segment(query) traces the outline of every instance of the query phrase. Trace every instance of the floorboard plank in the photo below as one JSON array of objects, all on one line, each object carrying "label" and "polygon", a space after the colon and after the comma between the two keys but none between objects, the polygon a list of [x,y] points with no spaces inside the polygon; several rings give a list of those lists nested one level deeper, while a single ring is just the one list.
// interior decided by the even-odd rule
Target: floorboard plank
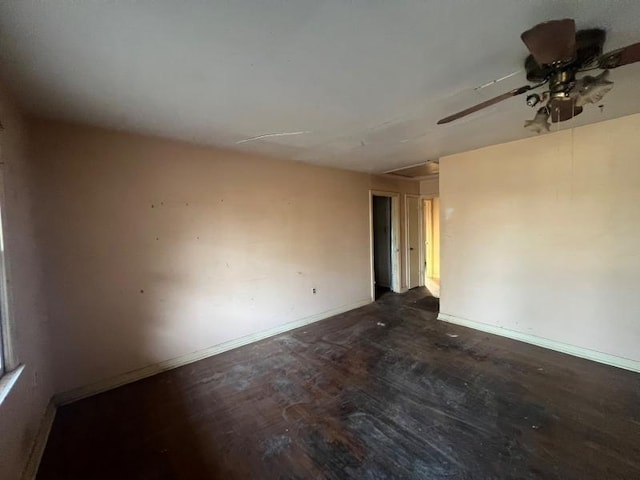
[{"label": "floorboard plank", "polygon": [[401,295],[386,293],[374,304],[59,408],[37,479],[252,479],[376,479],[395,478],[418,479],[618,479],[640,478],[640,375],[436,320],[433,299],[424,300],[426,289],[416,289]]}]

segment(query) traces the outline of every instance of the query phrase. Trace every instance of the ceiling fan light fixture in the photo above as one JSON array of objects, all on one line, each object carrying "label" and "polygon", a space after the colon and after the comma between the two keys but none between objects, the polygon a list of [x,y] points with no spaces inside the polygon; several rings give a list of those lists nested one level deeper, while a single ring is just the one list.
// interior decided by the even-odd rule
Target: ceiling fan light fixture
[{"label": "ceiling fan light fixture", "polygon": [[594,77],[592,76],[586,76],[580,79],[576,89],[577,93],[575,102],[577,106],[583,106],[590,103],[599,103],[604,97],[614,86],[614,82],[608,80],[609,76],[609,70],[605,70],[600,74]]},{"label": "ceiling fan light fixture", "polygon": [[[640,63],[640,42],[603,54],[602,50],[606,37],[606,31],[601,28],[593,28],[576,31],[574,19],[560,19],[541,23],[524,32],[521,37],[529,52],[524,64],[527,80],[534,85],[525,85],[472,106],[438,121],[438,125],[449,123],[511,98],[536,89],[548,83],[548,90],[540,94],[530,93],[526,99],[529,107],[536,107],[541,103],[546,103],[545,111],[539,110],[533,120],[525,122],[525,127],[538,133],[549,130],[548,121],[556,123],[570,120],[583,112],[584,105],[600,103],[605,95],[613,88],[613,82],[608,79],[609,74],[608,70],[634,63]],[[576,78],[577,73],[597,69],[606,70],[599,75]]]},{"label": "ceiling fan light fixture", "polygon": [[540,95],[536,94],[532,94],[528,96],[527,95],[526,101],[527,105],[531,107],[533,107],[540,103],[541,99]]},{"label": "ceiling fan light fixture", "polygon": [[536,134],[545,133],[550,131],[549,112],[546,107],[541,107],[536,113],[532,120],[525,121],[524,128]]},{"label": "ceiling fan light fixture", "polygon": [[579,115],[583,112],[583,107],[576,105],[575,98],[568,96],[563,97],[552,97],[547,106],[550,115],[550,119],[552,123],[564,122],[570,120]]}]

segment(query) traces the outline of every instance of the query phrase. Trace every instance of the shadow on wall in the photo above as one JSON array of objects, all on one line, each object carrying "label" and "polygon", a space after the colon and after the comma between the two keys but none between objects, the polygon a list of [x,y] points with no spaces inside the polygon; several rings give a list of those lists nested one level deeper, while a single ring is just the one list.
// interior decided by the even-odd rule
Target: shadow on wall
[{"label": "shadow on wall", "polygon": [[[244,391],[248,385],[247,372],[240,368],[231,369],[230,375],[219,373],[221,369],[208,371],[200,365],[192,364],[171,372],[157,375],[59,408],[37,476],[38,480],[76,479],[111,480],[118,478],[142,478],[155,480],[233,478],[243,469],[243,463],[234,463],[225,453],[241,438],[233,428],[239,419],[233,408],[233,400],[223,400],[217,391]],[[214,421],[218,428],[211,428]]]},{"label": "shadow on wall", "polygon": [[[271,268],[278,258],[266,258],[261,263],[246,257],[242,266],[223,263],[210,270],[202,259],[215,237],[233,236],[233,232],[216,230],[214,225],[205,224],[196,229],[193,223],[203,216],[191,202],[159,202],[147,204],[149,224],[134,226],[133,221],[143,216],[124,212],[124,218],[104,222],[104,228],[108,229],[128,218],[132,221],[128,230],[130,243],[137,243],[135,258],[129,258],[127,249],[113,248],[101,241],[83,243],[84,249],[73,251],[84,260],[75,264],[89,280],[82,291],[87,303],[71,304],[76,308],[88,308],[102,296],[109,299],[118,297],[120,301],[102,303],[103,307],[93,315],[94,324],[102,324],[99,334],[87,335],[87,344],[76,340],[74,355],[96,359],[84,349],[97,348],[108,353],[111,364],[103,371],[123,369],[132,362],[143,366],[155,363],[170,351],[190,348],[188,340],[180,338],[180,332],[186,323],[202,332],[212,318],[234,318],[239,321],[249,320],[248,328],[257,328],[244,307],[254,310],[260,294],[254,291],[246,270],[251,266],[255,271]],[[241,359],[210,371],[204,376],[202,362],[144,379],[59,408],[37,478],[41,480],[65,478],[76,479],[112,480],[132,472],[139,478],[163,480],[188,479],[237,478],[244,467],[237,457],[232,460],[225,453],[242,439],[234,429],[246,414],[235,410],[233,392],[244,392],[250,385],[250,372],[245,364],[256,359]],[[233,271],[234,267],[243,269],[237,274],[246,279],[246,295],[236,292],[231,299],[234,309],[223,302],[211,304],[225,289],[222,281],[214,277],[219,268]],[[236,241],[236,248],[217,252],[223,257],[240,256],[243,245]],[[217,332],[232,336],[237,325],[213,324]],[[56,291],[61,301],[70,293],[69,286],[60,285]],[[93,359],[94,367],[86,370],[87,377],[95,375],[97,362]],[[174,321],[179,312],[184,312],[184,323]],[[108,272],[103,278],[92,275],[96,272]]]},{"label": "shadow on wall", "polygon": [[[45,251],[45,274],[55,367],[57,392],[66,392],[129,374],[134,377],[145,368],[292,322],[370,301],[369,243],[368,175],[249,156],[144,137],[58,123],[36,122],[32,127],[30,147],[37,174],[38,241]],[[162,374],[128,386],[123,401],[111,391],[61,409],[51,442],[75,436],[80,444],[107,446],[121,430],[133,437],[148,435],[143,452],[127,441],[115,447],[132,463],[141,462],[151,478],[176,478],[170,472],[192,472],[187,478],[224,478],[225,460],[200,453],[210,439],[202,433],[212,415],[235,417],[232,394],[224,405],[217,389],[221,381],[213,371],[211,379],[191,379],[188,365],[170,380]],[[87,439],[80,426],[62,426],[72,413],[89,422],[98,403],[108,412],[101,427]],[[45,458],[42,476],[58,467],[74,471],[73,452]],[[106,458],[94,459],[99,471],[90,478],[113,478],[122,473]],[[231,425],[214,451],[223,451],[235,435]],[[205,398],[195,395],[193,385],[212,382]],[[178,456],[189,465],[178,465],[162,449],[184,453]],[[150,424],[160,423],[160,431],[151,431]],[[87,456],[99,455],[100,447]],[[126,418],[115,421],[118,412]]]},{"label": "shadow on wall", "polygon": [[31,154],[38,168],[38,238],[44,250],[48,305],[51,317],[57,392],[65,392],[199,351],[292,322],[367,302],[370,298],[368,245],[368,175],[250,156],[145,137],[58,123],[36,122],[32,128]]},{"label": "shadow on wall", "polygon": [[[139,381],[124,388],[118,388],[60,408],[38,476],[38,480],[77,479],[113,480],[126,473],[129,477],[161,480],[190,479],[272,478],[275,472],[289,472],[291,478],[319,478],[327,468],[343,472],[342,458],[352,458],[352,452],[340,451],[347,447],[361,450],[360,444],[352,445],[349,438],[335,438],[346,408],[354,408],[337,393],[334,376],[345,379],[352,388],[355,383],[368,384],[366,346],[349,348],[354,336],[361,336],[362,342],[379,347],[376,340],[387,334],[364,315],[336,316],[317,329],[300,329]],[[361,375],[356,379],[348,373],[356,367]],[[331,368],[318,368],[324,362],[331,362]],[[345,336],[344,327],[352,328]]]}]

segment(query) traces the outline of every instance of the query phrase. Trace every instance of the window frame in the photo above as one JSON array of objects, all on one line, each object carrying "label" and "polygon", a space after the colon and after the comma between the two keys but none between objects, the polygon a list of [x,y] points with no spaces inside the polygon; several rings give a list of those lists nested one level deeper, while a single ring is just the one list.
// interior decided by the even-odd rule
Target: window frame
[{"label": "window frame", "polygon": [[12,344],[12,318],[10,314],[10,307],[7,268],[7,259],[3,236],[5,221],[4,204],[4,163],[2,160],[2,152],[1,147],[2,143],[1,128],[0,131],[0,406],[5,400],[25,369],[25,366],[18,363]]},{"label": "window frame", "polygon": [[[3,234],[4,226],[4,194],[3,190],[0,194],[0,379],[15,367],[13,363],[12,348],[10,341],[10,336],[11,328],[9,310],[6,268],[6,259]],[[3,180],[3,175],[0,175],[0,180]]]},{"label": "window frame", "polygon": [[11,340],[13,327],[10,309],[10,303],[8,283],[6,246],[5,244],[6,220],[5,183],[6,173],[5,142],[6,140],[4,128],[0,122],[0,379],[1,379],[19,367],[15,357]]}]

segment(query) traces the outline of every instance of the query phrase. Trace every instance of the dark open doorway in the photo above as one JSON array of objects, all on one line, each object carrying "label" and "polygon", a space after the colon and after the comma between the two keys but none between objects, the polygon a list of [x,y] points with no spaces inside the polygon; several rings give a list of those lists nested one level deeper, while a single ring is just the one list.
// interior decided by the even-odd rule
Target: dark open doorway
[{"label": "dark open doorway", "polygon": [[372,199],[373,239],[373,244],[375,295],[376,299],[385,293],[391,290],[392,282],[392,241],[391,230],[392,200],[390,197],[374,195]]}]

